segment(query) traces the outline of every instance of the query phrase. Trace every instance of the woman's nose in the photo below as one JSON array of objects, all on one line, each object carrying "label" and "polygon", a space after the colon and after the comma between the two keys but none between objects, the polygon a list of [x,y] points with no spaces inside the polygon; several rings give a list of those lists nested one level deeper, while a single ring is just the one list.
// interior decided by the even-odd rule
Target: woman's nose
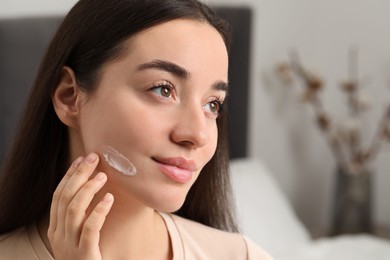
[{"label": "woman's nose", "polygon": [[209,136],[207,124],[207,120],[204,113],[203,109],[199,106],[188,106],[179,110],[176,125],[173,128],[171,134],[171,138],[174,142],[187,147],[192,148],[199,148],[207,144],[209,140]]}]

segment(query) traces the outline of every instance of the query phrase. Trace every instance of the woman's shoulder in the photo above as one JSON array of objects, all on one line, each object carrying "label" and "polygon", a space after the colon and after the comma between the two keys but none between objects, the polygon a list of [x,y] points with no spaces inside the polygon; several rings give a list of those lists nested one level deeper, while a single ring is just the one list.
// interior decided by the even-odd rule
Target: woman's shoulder
[{"label": "woman's shoulder", "polygon": [[14,230],[8,233],[2,234],[0,236],[0,259],[7,259],[36,260],[53,259],[48,252],[43,243],[39,235],[36,225],[34,225],[27,227],[22,227]]},{"label": "woman's shoulder", "polygon": [[185,253],[191,252],[196,254],[197,259],[205,259],[206,255],[208,259],[246,259],[267,260],[272,259],[266,252],[248,238],[238,233],[232,233],[216,229],[175,215],[171,215],[176,225],[181,237]]},{"label": "woman's shoulder", "polygon": [[[0,259],[28,259],[26,258],[22,258],[21,254],[26,255],[26,254],[30,256],[35,254],[34,253],[31,246],[31,244],[29,241],[27,229],[24,227],[17,229],[8,233],[2,234],[0,236]],[[33,259],[35,258],[30,258]]]}]

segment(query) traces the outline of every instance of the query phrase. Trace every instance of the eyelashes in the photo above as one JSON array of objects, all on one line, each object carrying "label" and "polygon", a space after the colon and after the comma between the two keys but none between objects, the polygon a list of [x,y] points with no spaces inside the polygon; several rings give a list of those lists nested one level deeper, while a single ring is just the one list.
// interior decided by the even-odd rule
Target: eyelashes
[{"label": "eyelashes", "polygon": [[[175,86],[171,82],[164,80],[163,80],[152,85],[149,89],[149,91],[150,91],[156,95],[164,99],[173,99],[173,100],[177,99],[177,95]],[[206,111],[211,113],[217,116],[223,111],[223,105],[224,101],[222,97],[218,96],[212,98],[212,100],[203,105],[202,108]]]}]

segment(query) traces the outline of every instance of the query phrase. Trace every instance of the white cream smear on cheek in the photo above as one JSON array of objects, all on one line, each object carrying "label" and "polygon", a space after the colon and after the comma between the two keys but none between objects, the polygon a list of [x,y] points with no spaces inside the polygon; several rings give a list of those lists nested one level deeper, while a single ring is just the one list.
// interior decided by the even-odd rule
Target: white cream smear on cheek
[{"label": "white cream smear on cheek", "polygon": [[108,145],[104,145],[101,147],[103,156],[108,165],[109,165],[116,170],[122,174],[126,176],[134,176],[137,172],[137,171],[134,165],[123,155],[112,147]]}]

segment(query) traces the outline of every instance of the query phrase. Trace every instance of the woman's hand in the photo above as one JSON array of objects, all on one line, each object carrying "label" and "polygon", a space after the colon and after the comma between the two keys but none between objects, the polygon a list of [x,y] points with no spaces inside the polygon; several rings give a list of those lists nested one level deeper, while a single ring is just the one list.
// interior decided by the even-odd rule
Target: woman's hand
[{"label": "woman's hand", "polygon": [[99,246],[100,232],[106,217],[113,203],[113,198],[112,194],[107,193],[104,197],[94,208],[87,211],[95,194],[101,189],[107,180],[107,176],[100,171],[94,178],[90,179],[99,161],[99,157],[95,153],[91,153],[85,158],[81,157],[75,160],[61,181],[53,195],[50,213],[50,222],[48,230],[48,236],[56,260],[68,259],[75,260],[81,259],[86,260],[97,260],[102,258]]}]

